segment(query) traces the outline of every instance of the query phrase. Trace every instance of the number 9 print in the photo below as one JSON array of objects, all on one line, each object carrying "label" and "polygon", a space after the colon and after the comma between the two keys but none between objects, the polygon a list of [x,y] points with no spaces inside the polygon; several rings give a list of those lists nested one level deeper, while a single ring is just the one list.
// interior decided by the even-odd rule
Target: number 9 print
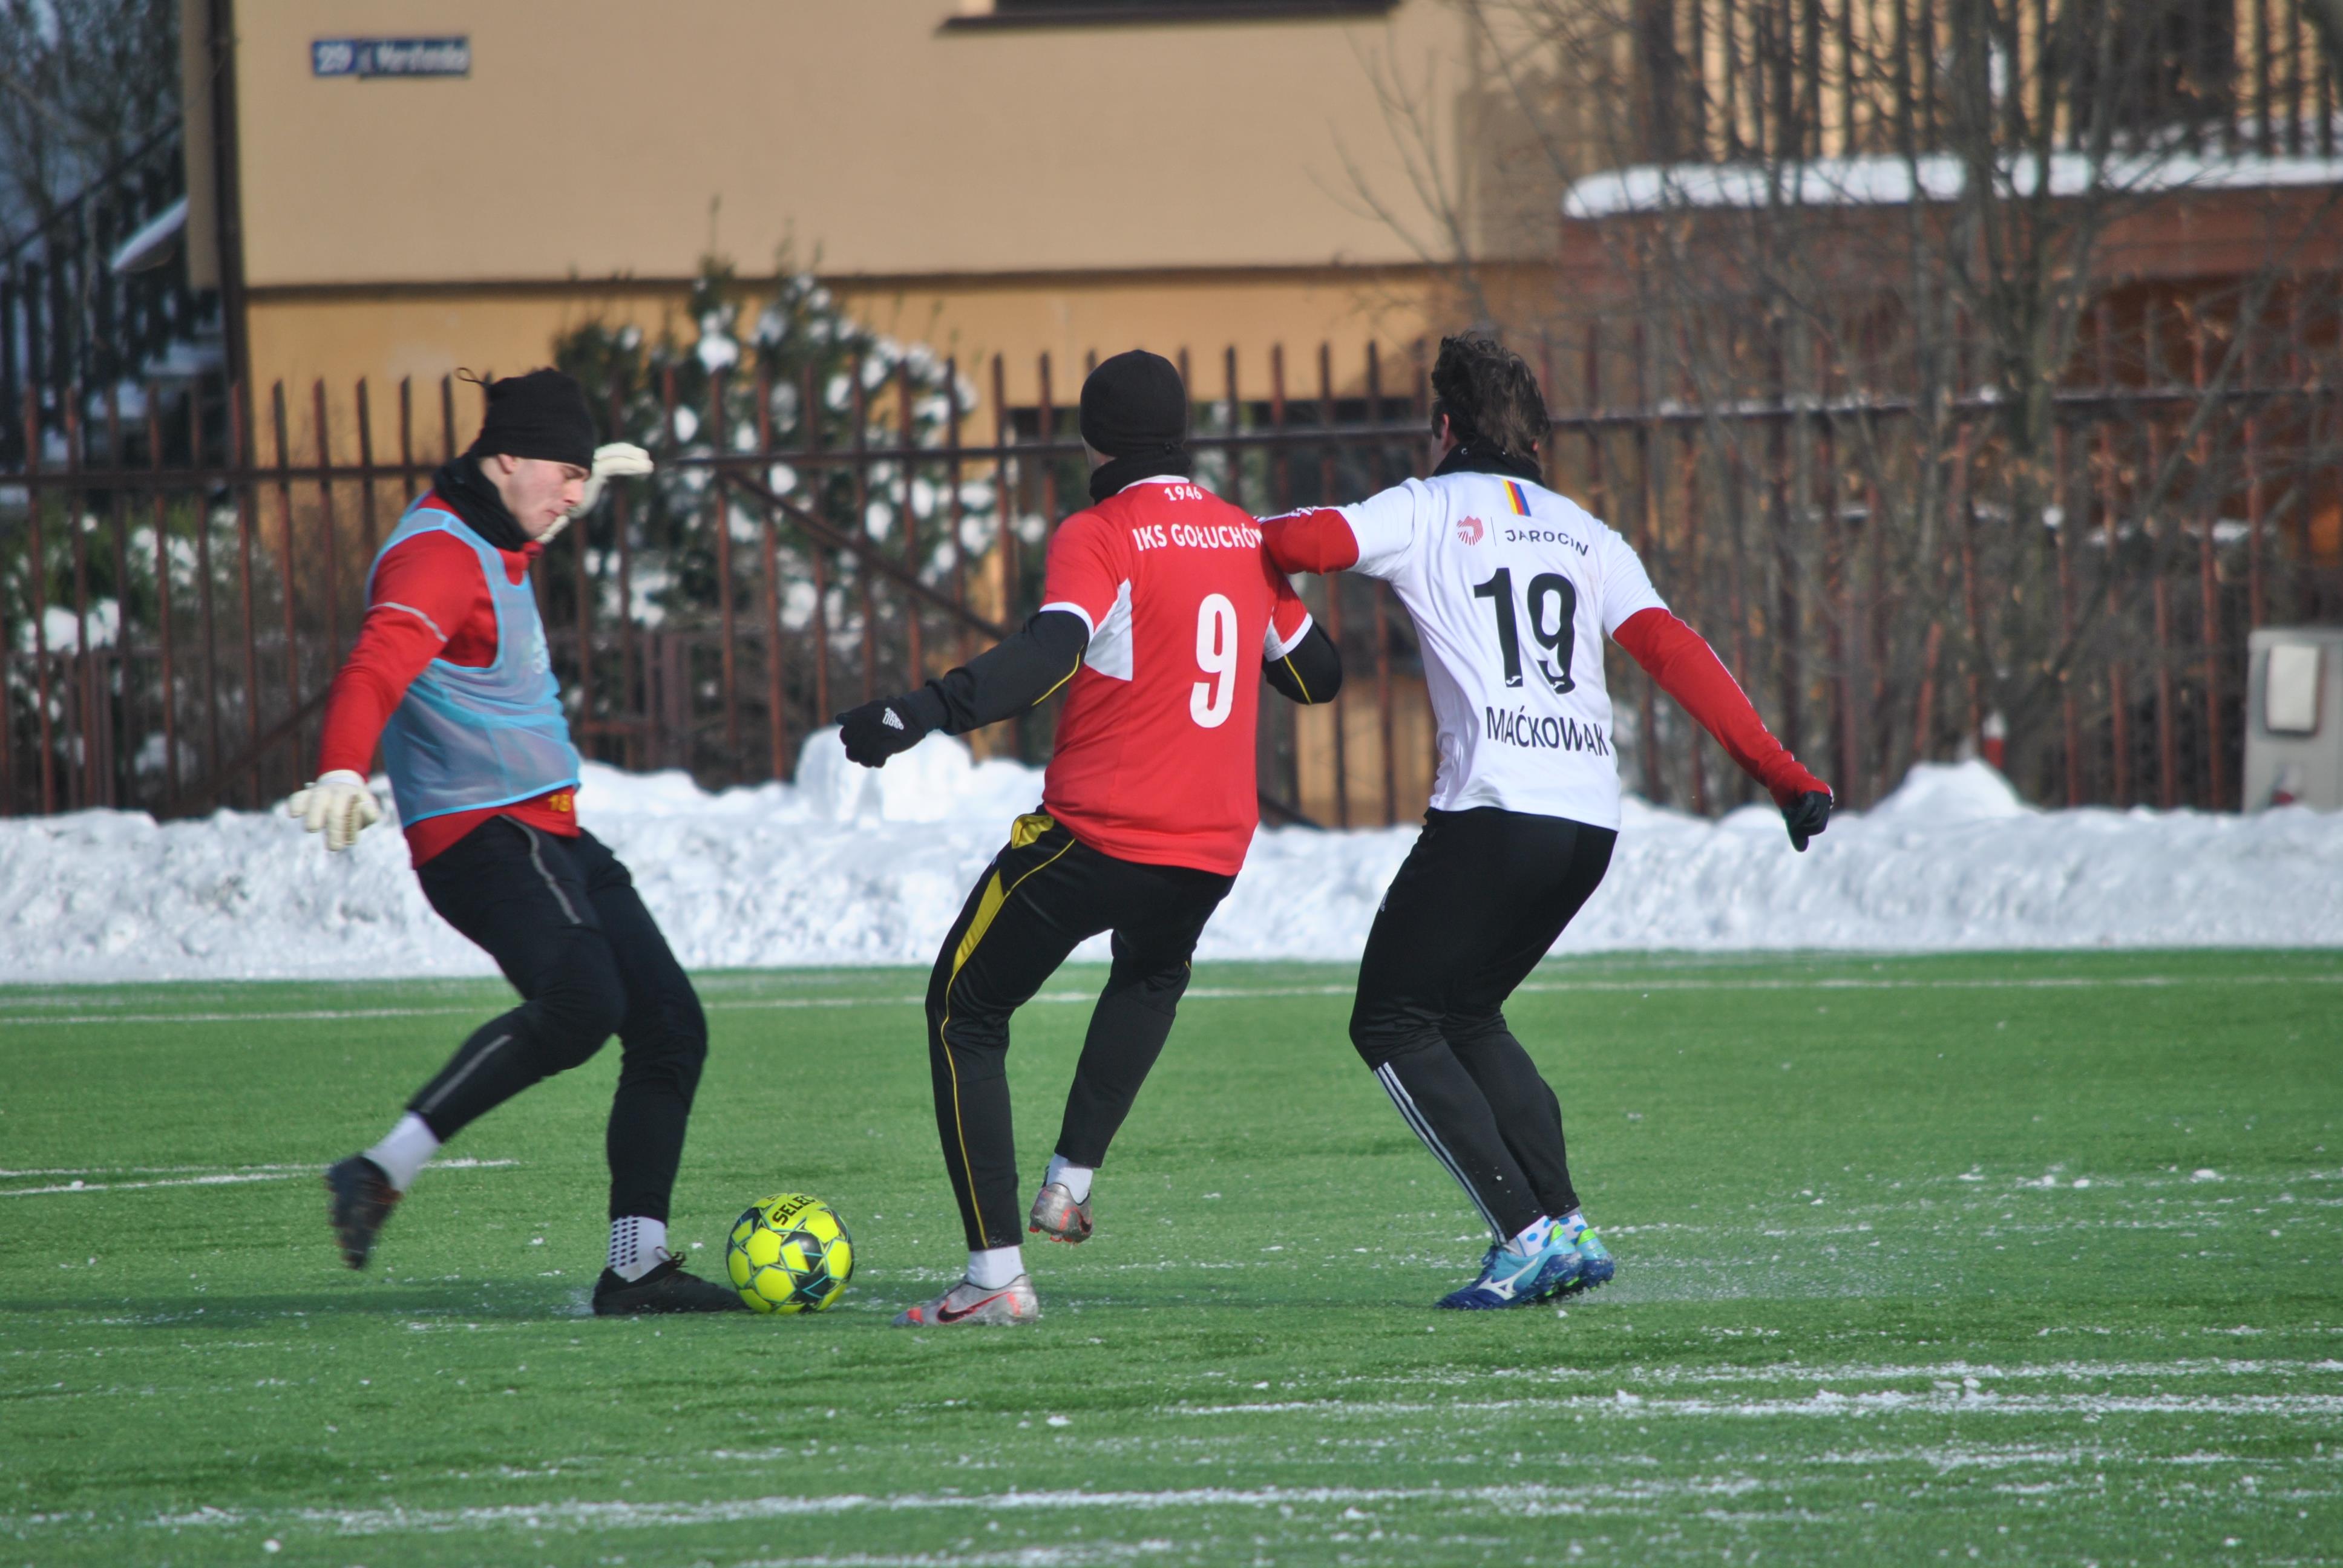
[{"label": "number 9 print", "polygon": [[1224,724],[1233,709],[1239,659],[1237,615],[1231,600],[1217,593],[1205,596],[1199,607],[1196,655],[1198,666],[1212,679],[1196,681],[1192,689],[1191,716],[1201,728],[1212,729]]}]

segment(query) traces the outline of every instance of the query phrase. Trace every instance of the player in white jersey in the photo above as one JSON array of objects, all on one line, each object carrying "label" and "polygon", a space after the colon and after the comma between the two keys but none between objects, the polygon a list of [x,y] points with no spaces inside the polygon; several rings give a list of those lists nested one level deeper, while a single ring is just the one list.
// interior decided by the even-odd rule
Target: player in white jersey
[{"label": "player in white jersey", "polygon": [[1438,768],[1423,832],[1386,893],[1363,951],[1351,1039],[1408,1123],[1464,1189],[1495,1238],[1478,1278],[1439,1304],[1465,1309],[1516,1305],[1602,1284],[1616,1266],[1584,1218],[1568,1171],[1559,1101],[1506,1024],[1502,1007],[1603,879],[1617,832],[1620,792],[1601,642],[1614,638],[1775,796],[1798,850],[1827,823],[1831,791],[1783,749],[1704,639],[1668,612],[1632,548],[1614,530],[1541,484],[1535,448],[1551,427],[1534,378],[1520,358],[1487,338],[1446,338],[1432,376],[1443,459],[1430,480],[1411,479],[1353,506],[1309,510],[1263,521],[1270,555],[1284,570],[1353,570],[1389,581],[1414,621],[1437,724]]}]

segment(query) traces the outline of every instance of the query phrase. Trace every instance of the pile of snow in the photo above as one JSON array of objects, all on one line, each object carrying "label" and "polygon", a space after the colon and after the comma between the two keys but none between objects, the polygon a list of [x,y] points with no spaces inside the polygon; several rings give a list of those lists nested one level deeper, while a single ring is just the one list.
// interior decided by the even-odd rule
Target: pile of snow
[{"label": "pile of snow", "polygon": [[[1989,768],[1922,766],[1872,811],[1840,816],[1804,857],[1791,852],[1776,811],[1752,806],[1714,823],[1630,801],[1611,874],[1556,950],[1799,949],[1882,950],[2343,944],[2343,818],[2291,808],[2254,816],[2030,809]],[[850,766],[828,732],[809,739],[798,781],[707,794],[679,772],[639,776],[589,765],[580,795],[583,820],[623,858],[684,962],[694,967],[927,962],[1015,815],[1037,805],[1040,773],[1007,761],[975,762],[960,742],[935,736],[876,774]],[[278,813],[232,813],[160,826],[141,813],[96,812],[0,821],[0,980],[22,981],[491,974],[485,958],[432,915],[410,874],[403,839],[387,824],[337,857]],[[1200,949],[1206,959],[1354,959],[1383,889],[1414,839],[1413,828],[1344,833],[1266,829]]]}]

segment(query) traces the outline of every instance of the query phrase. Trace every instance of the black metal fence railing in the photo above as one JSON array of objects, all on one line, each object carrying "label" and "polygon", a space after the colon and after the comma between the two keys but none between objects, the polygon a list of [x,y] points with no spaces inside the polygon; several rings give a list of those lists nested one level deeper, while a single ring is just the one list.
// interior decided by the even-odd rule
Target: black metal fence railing
[{"label": "black metal fence railing", "polygon": [[[2016,783],[2037,799],[2236,806],[2245,634],[2269,618],[2343,614],[2343,510],[2324,457],[2343,429],[2343,374],[2308,341],[2238,386],[2081,384],[2060,394],[2051,517],[2013,520],[1981,503],[1995,458],[1989,405],[1952,409],[1976,429],[1952,499],[1899,577],[1882,568],[1890,507],[1847,475],[1828,455],[1863,427],[1892,450],[1911,413],[1896,397],[1780,400],[1715,409],[1617,399],[1603,343],[1535,345],[1549,388],[1572,366],[1578,406],[1554,417],[1549,478],[1629,536],[1673,606],[1710,638],[1780,732],[1862,803],[1909,766],[1977,744],[1991,709],[2008,707]],[[361,381],[348,399],[271,387],[249,443],[235,417],[209,431],[196,403],[66,397],[57,441],[44,446],[39,393],[20,392],[18,447],[35,455],[0,480],[0,811],[135,808],[167,817],[270,801],[308,776],[325,689],[359,628],[367,566],[401,509],[473,427],[453,383],[377,394]],[[548,548],[535,575],[574,731],[588,756],[630,768],[682,767],[710,787],[790,777],[801,742],[840,707],[920,679],[968,657],[1037,608],[1048,528],[1086,493],[1073,410],[1050,400],[1014,409],[997,358],[984,409],[951,365],[931,437],[803,447],[695,417],[659,386],[659,474],[624,484]],[[1357,498],[1430,467],[1424,347],[1395,358],[1370,349],[1337,377],[1330,347],[1293,367],[1281,349],[1242,377],[1235,351],[1190,367],[1201,478],[1256,514]],[[1264,702],[1261,779],[1272,812],[1339,826],[1406,821],[1429,794],[1433,738],[1408,618],[1379,582],[1307,578],[1302,590],[1345,654],[1347,694],[1328,710]],[[1747,797],[1722,756],[1614,658],[1622,772],[1659,801],[1715,813]],[[1048,710],[976,739],[990,751],[1046,758]],[[1879,674],[1891,631],[1926,647],[1909,683],[1885,686]],[[2218,445],[2237,457],[2173,486],[2170,457]],[[882,428],[890,380],[855,377]],[[2006,668],[2039,630],[2043,668]]]}]

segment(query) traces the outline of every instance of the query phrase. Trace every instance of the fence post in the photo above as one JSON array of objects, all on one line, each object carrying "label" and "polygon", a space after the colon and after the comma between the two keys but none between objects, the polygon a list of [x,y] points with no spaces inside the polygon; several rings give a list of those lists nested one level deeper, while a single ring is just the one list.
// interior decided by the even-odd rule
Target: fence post
[{"label": "fence post", "polygon": [[[764,597],[764,636],[766,642],[766,696],[768,710],[769,775],[777,782],[789,778],[789,728],[784,689],[784,630],[781,618],[782,602],[776,521],[769,508],[759,508]],[[770,368],[759,360],[755,393],[759,453],[766,467],[761,477],[770,488],[773,445]]]},{"label": "fence post", "polygon": [[327,403],[325,384],[321,377],[313,383],[313,397],[317,455],[320,470],[319,486],[322,565],[325,578],[324,613],[328,671],[338,664],[343,648],[338,634],[338,531],[334,502]]},{"label": "fence post", "polygon": [[[1638,556],[1649,559],[1659,544],[1656,495],[1654,487],[1654,448],[1648,357],[1650,350],[1644,321],[1635,321],[1631,337],[1634,394],[1639,416],[1632,427],[1632,442],[1636,460],[1634,548]],[[1668,803],[1659,735],[1655,682],[1639,669],[1634,681],[1641,731],[1641,766],[1646,797],[1656,807]]]},{"label": "fence post", "polygon": [[[1039,357],[1038,366],[1040,407],[1039,433],[1043,450],[1041,461],[1042,522],[1045,534],[1059,521],[1059,500],[1055,453],[1051,449],[1055,440],[1055,416],[1051,357],[1045,350]],[[1018,624],[1012,610],[1003,616],[1006,624]]]},{"label": "fence post", "polygon": [[[239,457],[238,466],[247,471],[235,485],[237,524],[237,564],[245,674],[243,699],[246,720],[246,748],[256,748],[260,733],[260,689],[253,563],[254,538],[256,528],[256,481],[249,477],[249,457]],[[242,389],[231,402],[232,447],[236,453],[256,455],[256,442],[244,426]],[[256,749],[246,772],[247,806],[258,805],[262,783]]]},{"label": "fence post", "polygon": [[[1290,456],[1284,438],[1286,427],[1286,393],[1283,348],[1282,343],[1271,346],[1271,427],[1273,434],[1271,504],[1281,513],[1292,508]],[[1287,797],[1298,809],[1302,803],[1301,709],[1290,704],[1279,704],[1278,727],[1284,731],[1288,759]]]},{"label": "fence post", "polygon": [[[2165,531],[2160,525],[2149,535],[2151,601],[2156,662],[2156,698],[2159,809],[2171,811],[2178,803],[2176,676],[2172,665],[2172,602]],[[2147,433],[2147,471],[2151,477],[2162,473],[2163,457],[2158,428],[2151,414]],[[2151,499],[2161,499],[2160,487],[2150,491]],[[2143,527],[2149,520],[2143,512]]]},{"label": "fence post", "polygon": [[[1322,431],[1330,432],[1321,447],[1320,478],[1320,505],[1331,505],[1336,502],[1337,465],[1336,449],[1331,432],[1334,423],[1335,408],[1331,366],[1331,345],[1322,340],[1318,355],[1319,378],[1319,422]],[[1347,725],[1342,708],[1329,710],[1332,720],[1333,766],[1336,781],[1336,817],[1338,828],[1348,829],[1351,825],[1348,782]],[[1344,642],[1342,608],[1345,574],[1337,572],[1322,577],[1328,636],[1339,653]]]},{"label": "fence post", "polygon": [[[956,356],[946,359],[947,405],[947,510],[952,563],[953,598],[965,608],[968,599],[967,551],[964,535],[964,505],[962,496],[961,411]],[[955,625],[959,661],[964,663],[973,655],[972,633],[963,618]]]},{"label": "fence post", "polygon": [[[15,630],[10,611],[10,595],[0,591],[0,817],[17,815],[15,739]],[[28,515],[38,503],[29,487],[27,491]],[[0,311],[5,310],[5,297],[0,297]],[[5,345],[0,343],[0,352],[5,352]]]},{"label": "fence post", "polygon": [[[40,794],[44,815],[55,810],[55,798],[49,656],[46,635],[47,568],[42,518],[42,491],[28,486],[28,575],[32,587]],[[26,445],[26,475],[38,473],[41,456],[38,388],[28,383],[37,377],[30,377],[25,392],[24,423]]]},{"label": "fence post", "polygon": [[[666,732],[670,742],[680,737],[684,754],[679,757],[664,748],[645,747],[656,756],[655,766],[689,768],[690,705],[693,694],[688,678],[680,694],[674,690],[677,665],[673,632],[653,633],[645,647],[642,676],[643,712],[647,720],[659,712],[675,716],[678,727]],[[660,384],[660,455],[671,461],[677,457],[679,443],[676,428],[677,391],[674,367],[662,367]],[[659,734],[655,722],[646,738]]]},{"label": "fence post", "polygon": [[[587,744],[580,748],[581,755],[592,755],[590,728],[595,723],[592,631],[592,585],[589,569],[589,546],[590,517],[582,514],[575,518],[568,532],[573,576],[573,610],[578,690],[578,738]],[[614,438],[622,437],[624,431],[614,425],[608,431]]]},{"label": "fence post", "polygon": [[[122,698],[118,715],[107,715],[105,729],[109,755],[106,796],[109,806],[121,806],[137,790],[136,739],[138,733],[139,685],[133,674],[134,646],[130,638],[131,594],[129,574],[128,527],[125,494],[118,480],[109,487],[108,513],[113,527],[115,559],[116,628],[110,661],[120,680]],[[107,461],[118,474],[126,469],[118,382],[107,389]],[[101,705],[106,705],[111,688],[103,668],[110,656],[101,655],[98,696]]]},{"label": "fence post", "polygon": [[1767,333],[1770,387],[1775,415],[1767,423],[1768,508],[1774,529],[1779,688],[1782,707],[1781,733],[1785,745],[1795,752],[1803,739],[1803,669],[1799,651],[1803,616],[1797,585],[1797,566],[1790,540],[1788,419],[1785,362],[1778,327],[1770,327]]},{"label": "fence post", "polygon": [[[720,635],[719,671],[727,761],[737,778],[741,768],[742,741],[738,689],[735,588],[730,518],[731,501],[721,480],[721,467],[711,467],[707,496],[716,538],[717,583]],[[728,449],[723,387],[725,373],[721,368],[711,370],[709,379],[708,433],[712,459],[720,465]]]},{"label": "fence post", "polygon": [[[828,563],[820,542],[807,537],[805,543],[811,567],[816,598],[811,625],[814,637],[813,669],[815,690],[815,709],[809,727],[828,724],[833,711],[830,686],[830,630],[829,622]],[[820,504],[821,469],[814,460],[821,449],[820,404],[816,400],[817,388],[814,367],[809,361],[801,371],[800,417],[807,470],[811,477],[810,500],[817,508]]]},{"label": "fence post", "polygon": [[417,466],[414,453],[412,393],[411,377],[403,377],[400,381],[398,394],[398,431],[403,512],[405,503],[412,498],[417,487]]},{"label": "fence post", "polygon": [[2246,379],[2253,393],[2252,411],[2245,420],[2244,448],[2247,527],[2248,629],[2258,629],[2266,622],[2266,592],[2264,559],[2266,518],[2261,472],[2261,387],[2258,379],[2258,327],[2256,337],[2248,338]]},{"label": "fence post", "polygon": [[[99,803],[93,783],[99,749],[95,713],[96,691],[90,670],[85,539],[82,515],[84,496],[78,486],[67,487],[65,523],[69,537],[75,627],[72,681],[75,700],[68,705],[67,749],[72,759],[68,797],[75,807],[86,807]],[[80,415],[83,389],[77,382],[67,388],[62,416],[65,440],[67,473],[77,476],[82,466]]]},{"label": "fence post", "polygon": [[[2109,410],[2101,408],[2097,442],[2104,540],[2106,614],[2112,641],[2107,671],[2110,713],[2111,804],[2120,809],[2130,803],[2128,699],[2126,663],[2122,653],[2123,606],[2121,589],[2118,466]],[[2103,300],[2095,311],[2095,335],[2101,397],[2111,401],[2115,391],[2112,369],[2113,326],[2111,307]]]},{"label": "fence post", "polygon": [[[1001,620],[1005,624],[1015,625],[1014,599],[1019,573],[1013,525],[1014,498],[1011,478],[1009,450],[1013,428],[1006,397],[1004,357],[997,352],[991,361],[990,377],[995,437],[996,562],[1001,586]],[[1021,711],[1013,722],[1019,757],[1022,759],[1029,734],[1028,716]]]},{"label": "fence post", "polygon": [[[1836,699],[1830,719],[1841,789],[1849,807],[1865,805],[1870,798],[1868,770],[1865,765],[1863,718],[1866,631],[1857,564],[1863,542],[1848,540],[1846,523],[1837,504],[1835,467],[1829,462],[1827,446],[1822,471],[1832,477],[1821,528],[1824,568],[1820,592],[1825,603],[1824,635],[1825,661],[1835,668]],[[1877,528],[1875,511],[1866,517],[1864,526],[1866,534]],[[1866,492],[1866,503],[1875,498]]]},{"label": "fence post", "polygon": [[[903,554],[905,568],[917,576],[920,569],[919,532],[914,497],[916,438],[910,365],[907,357],[898,361],[896,376],[900,443],[903,452],[900,488],[900,520],[903,532]],[[906,595],[904,600],[908,667],[904,687],[916,689],[925,679],[920,598],[915,595]]]},{"label": "fence post", "polygon": [[2055,543],[2060,629],[2058,677],[2066,798],[2069,808],[2082,805],[2086,794],[2082,770],[2079,708],[2072,677],[2077,654],[2077,618],[2072,537],[2079,514],[2069,504],[2069,429],[2063,424],[2054,425],[2052,495],[2060,515]]},{"label": "fence post", "polygon": [[[2220,509],[2217,498],[2208,494],[2204,479],[2211,466],[2210,436],[2201,426],[2196,444],[2198,492],[2207,501],[2199,518],[2199,576],[2202,664],[2206,809],[2219,811],[2227,801],[2226,759],[2223,753],[2223,703],[2221,676],[2221,618],[2215,533]],[[2192,320],[2192,383],[2201,400],[2207,384],[2206,329],[2201,311]]]},{"label": "fence post", "polygon": [[[858,347],[851,362],[852,383],[850,405],[852,426],[852,530],[867,538],[869,505],[868,411],[864,382],[865,350]],[[862,701],[874,700],[878,691],[878,608],[875,574],[858,560],[856,569],[861,608]]]},{"label": "fence post", "polygon": [[1224,347],[1223,364],[1228,441],[1223,449],[1227,459],[1225,467],[1227,493],[1224,498],[1242,509],[1245,505],[1243,498],[1242,450],[1236,441],[1242,424],[1237,351],[1233,344]]},{"label": "fence post", "polygon": [[[1395,825],[1398,819],[1395,762],[1395,728],[1392,689],[1385,585],[1378,580],[1371,585],[1372,618],[1384,825]],[[1365,349],[1369,427],[1380,427],[1383,420],[1383,401],[1379,347],[1371,338]],[[1379,436],[1372,439],[1373,470],[1371,484],[1377,491],[1384,487],[1387,476],[1383,443]]]},{"label": "fence post", "polygon": [[[636,627],[631,593],[630,504],[626,487],[614,487],[611,495],[613,546],[617,559],[618,613],[618,666],[614,720],[621,727],[621,753],[629,768],[640,767],[640,733],[634,721],[643,708],[639,697]],[[616,435],[628,434],[623,389],[615,377],[608,390],[609,428]]]},{"label": "fence post", "polygon": [[[172,592],[166,499],[158,478],[163,470],[161,427],[154,386],[150,383],[146,389],[149,467],[158,480],[150,492],[157,600],[157,634],[165,761],[163,776],[166,809],[176,813],[180,790],[176,718],[176,696]],[[191,450],[191,466],[199,463],[199,455]]]},{"label": "fence post", "polygon": [[[272,384],[272,417],[277,474],[277,487],[282,534],[281,585],[285,648],[286,695],[288,715],[297,712],[302,703],[297,632],[297,568],[285,387],[281,380]],[[288,737],[297,762],[303,747],[298,725]]]},{"label": "fence post", "polygon": [[[211,513],[206,501],[199,496],[196,508],[196,559],[203,645],[202,675],[207,749],[201,778],[216,778],[223,760],[216,603],[211,549]],[[201,413],[196,398],[188,398],[190,450],[200,463]],[[232,447],[224,457],[232,467],[241,462]]]},{"label": "fence post", "polygon": [[[355,398],[361,479],[359,495],[363,552],[369,569],[378,546],[377,478],[371,428],[370,397],[367,379],[361,376],[356,383]],[[360,608],[361,619],[366,610],[362,595]]]},{"label": "fence post", "polygon": [[1933,751],[1935,717],[1934,709],[1945,633],[1942,619],[1935,619],[1930,622],[1924,647],[1911,759],[1914,766],[1929,759]]},{"label": "fence post", "polygon": [[1968,496],[1971,428],[1965,419],[1956,425],[1952,473],[1946,489],[1949,527],[1955,531],[1957,544],[1967,649],[1964,662],[1965,736],[1971,744],[1980,744],[1984,718],[1982,671],[1988,658],[1986,629],[1976,558],[1975,516]]},{"label": "fence post", "polygon": [[[1684,559],[1683,603],[1687,616],[1696,626],[1703,621],[1704,607],[1700,597],[1702,578],[1699,550],[1701,504],[1695,433],[1688,427],[1681,434],[1679,464],[1684,501],[1682,515]],[[1705,777],[1704,754],[1705,732],[1698,723],[1686,724],[1686,759],[1692,810],[1704,818],[1711,814]]]}]

